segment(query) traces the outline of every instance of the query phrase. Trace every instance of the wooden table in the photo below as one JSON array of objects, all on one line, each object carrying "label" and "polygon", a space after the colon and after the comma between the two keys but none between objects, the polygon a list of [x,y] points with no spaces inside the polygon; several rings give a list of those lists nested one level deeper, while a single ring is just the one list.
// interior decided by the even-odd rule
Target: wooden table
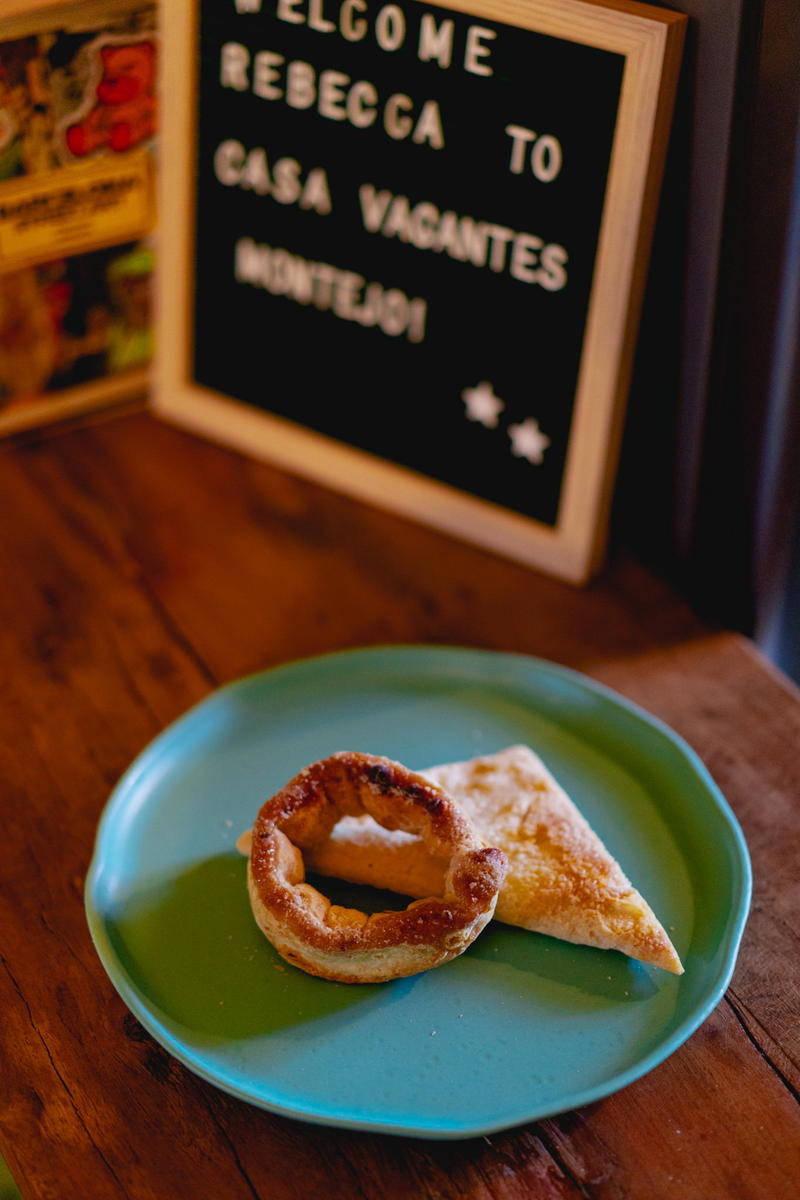
[{"label": "wooden table", "polygon": [[[597,1198],[779,1200],[800,1196],[798,877],[800,706],[799,694],[741,638],[703,626],[665,585],[631,561],[618,559],[594,585],[580,591],[237,456],[135,412],[88,428],[33,437],[0,447],[0,688],[3,836],[0,854],[0,1145],[27,1200],[120,1199],[254,1200]],[[576,668],[612,686],[667,721],[695,747],[729,799],[748,837],[756,876],[753,908],[731,990],[708,1021],[667,1061],[625,1090],[582,1110],[485,1139],[433,1142],[344,1132],[274,1117],[212,1088],[171,1059],[126,1011],[95,956],[83,917],[82,888],[99,814],[120,772],[159,730],[220,683],[293,658],[356,645],[400,642],[449,643],[533,653]]]}]

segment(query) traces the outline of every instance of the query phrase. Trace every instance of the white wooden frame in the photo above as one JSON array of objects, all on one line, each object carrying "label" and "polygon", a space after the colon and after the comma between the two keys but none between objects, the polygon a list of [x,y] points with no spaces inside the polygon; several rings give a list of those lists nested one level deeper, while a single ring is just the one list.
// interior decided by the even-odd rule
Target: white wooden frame
[{"label": "white wooden frame", "polygon": [[453,0],[438,6],[623,54],[626,60],[582,353],[558,519],[554,528],[197,385],[191,378],[194,129],[196,0],[167,0],[162,9],[162,64],[158,343],[154,409],[166,419],[333,487],[578,584],[586,581],[602,563],[636,332],[687,18],[669,11],[623,0]]}]

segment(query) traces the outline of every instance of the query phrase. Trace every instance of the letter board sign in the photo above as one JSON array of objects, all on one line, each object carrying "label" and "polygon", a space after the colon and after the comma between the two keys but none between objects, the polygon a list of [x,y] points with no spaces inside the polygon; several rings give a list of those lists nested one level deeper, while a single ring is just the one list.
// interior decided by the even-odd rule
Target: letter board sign
[{"label": "letter board sign", "polygon": [[167,417],[341,488],[577,582],[586,579],[601,560],[627,381],[685,19],[651,6],[560,0],[461,0],[443,5],[410,0],[173,0],[166,10],[160,358],[156,408]]}]

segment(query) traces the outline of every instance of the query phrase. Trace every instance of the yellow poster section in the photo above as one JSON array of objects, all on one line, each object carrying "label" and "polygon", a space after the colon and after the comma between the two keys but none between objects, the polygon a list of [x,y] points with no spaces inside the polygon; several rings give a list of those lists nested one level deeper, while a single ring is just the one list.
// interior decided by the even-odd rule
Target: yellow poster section
[{"label": "yellow poster section", "polygon": [[152,156],[146,151],[132,151],[115,158],[104,157],[91,162],[64,166],[30,178],[0,184],[0,272],[139,238],[152,228],[154,221]]}]

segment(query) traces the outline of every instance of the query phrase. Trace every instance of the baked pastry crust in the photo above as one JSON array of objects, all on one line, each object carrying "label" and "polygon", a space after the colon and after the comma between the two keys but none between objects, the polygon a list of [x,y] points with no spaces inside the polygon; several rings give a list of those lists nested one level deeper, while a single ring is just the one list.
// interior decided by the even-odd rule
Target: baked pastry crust
[{"label": "baked pastry crust", "polygon": [[[342,982],[379,982],[440,966],[465,950],[492,917],[506,868],[505,854],[480,842],[467,819],[439,786],[385,757],[342,751],[303,769],[260,809],[251,834],[248,868],[248,893],[257,924],[284,959],[311,974]],[[365,913],[333,904],[305,880],[303,853],[311,853],[326,842],[339,819],[368,816],[377,829],[412,834],[440,868],[435,889],[399,912]]]},{"label": "baked pastry crust", "polygon": [[[684,969],[668,936],[651,909],[543,763],[527,746],[511,746],[498,753],[425,770],[424,776],[444,789],[460,806],[484,843],[499,847],[506,853],[510,867],[498,899],[495,914],[497,920],[576,943],[616,950],[643,962],[680,975]],[[414,896],[434,893],[441,884],[441,866],[418,839],[406,833],[390,833],[363,817],[343,819],[326,842],[315,845],[309,856],[309,867],[321,873]]]}]

